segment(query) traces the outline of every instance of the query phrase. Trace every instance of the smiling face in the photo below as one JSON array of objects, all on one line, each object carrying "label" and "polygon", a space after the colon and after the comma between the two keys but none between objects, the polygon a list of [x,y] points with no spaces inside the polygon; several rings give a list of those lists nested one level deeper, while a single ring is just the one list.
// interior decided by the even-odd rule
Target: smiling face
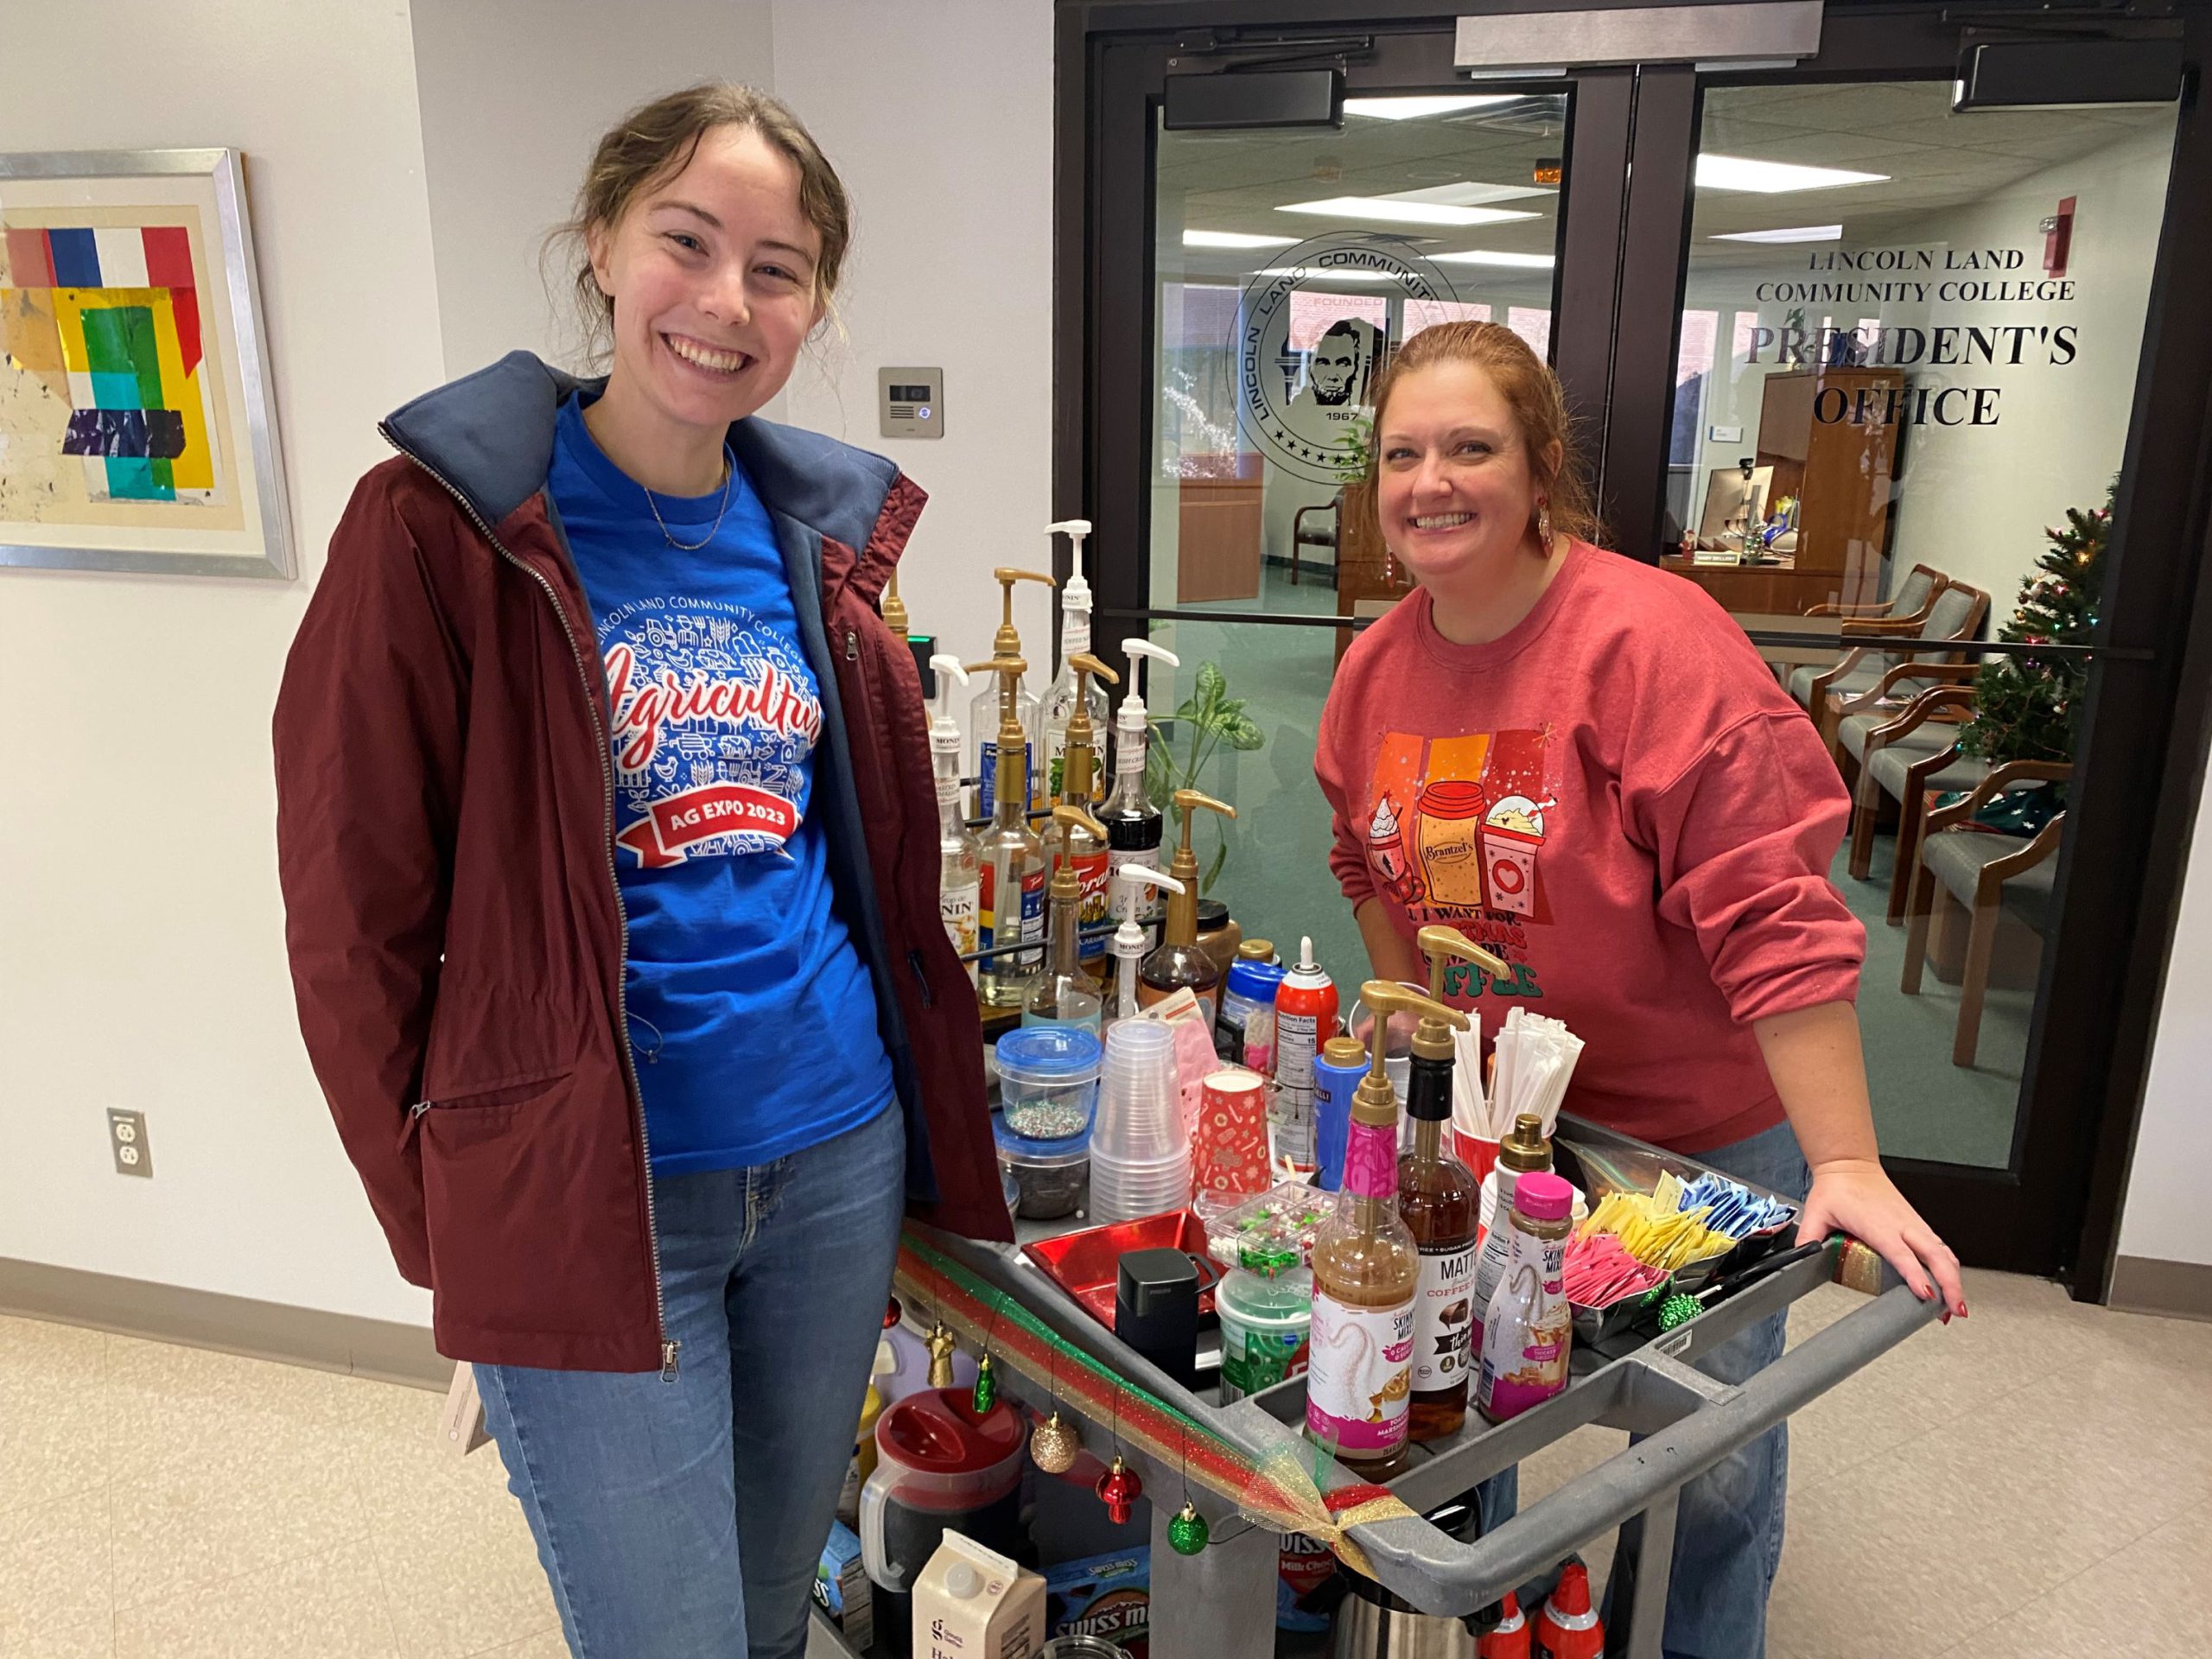
[{"label": "smiling face", "polygon": [[614,224],[586,232],[594,276],[612,301],[613,348],[609,400],[640,406],[661,423],[715,433],[758,410],[785,386],[801,346],[823,311],[815,276],[822,238],[800,209],[798,165],[753,129],[723,125],[706,131],[683,167],[643,189]]},{"label": "smiling face", "polygon": [[1532,457],[1511,406],[1485,370],[1472,363],[1447,359],[1405,373],[1389,393],[1378,439],[1377,514],[1386,543],[1425,586],[1448,580],[1472,568],[1496,568],[1525,541],[1534,546],[1533,525],[1546,478],[1555,473],[1560,460],[1556,444],[1546,456]]}]

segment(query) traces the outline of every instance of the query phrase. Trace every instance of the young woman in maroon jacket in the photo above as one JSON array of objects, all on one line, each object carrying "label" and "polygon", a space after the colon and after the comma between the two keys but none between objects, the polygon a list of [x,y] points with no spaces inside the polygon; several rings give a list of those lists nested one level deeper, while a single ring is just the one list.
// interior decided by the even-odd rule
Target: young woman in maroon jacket
[{"label": "young woman in maroon jacket", "polygon": [[932,791],[915,664],[873,611],[922,500],[887,461],[757,417],[824,317],[851,235],[837,175],[791,112],[751,89],[708,85],[637,110],[599,144],[578,202],[579,289],[612,354],[605,380],[579,382],[521,353],[397,410],[382,429],[402,454],[365,477],[344,519],[289,663],[276,720],[280,858],[295,982],[309,1053],[404,1274],[432,1288],[441,1351],[469,1361],[575,1654],[800,1656],[810,1586],[859,1417],[905,1208],[976,1235],[1011,1236],[987,1135],[978,1023],[965,975],[936,917]]},{"label": "young woman in maroon jacket", "polygon": [[[1844,1230],[1877,1249],[1920,1297],[1943,1296],[1948,1316],[1966,1312],[1957,1260],[1894,1186],[1878,1160],[1854,1004],[1864,933],[1827,878],[1847,805],[1821,744],[1732,620],[1693,583],[1599,549],[1557,380],[1516,334],[1497,324],[1452,323],[1426,329],[1401,349],[1375,391],[1375,506],[1383,542],[1419,585],[1346,651],[1322,720],[1316,772],[1335,812],[1333,865],[1381,978],[1422,978],[1413,940],[1420,925],[1445,920],[1471,932],[1515,967],[1510,982],[1471,978],[1459,996],[1493,1034],[1510,1005],[1564,1018],[1587,1042],[1568,1103],[1573,1109],[1802,1200],[1801,1240]],[[1780,1554],[1786,1444],[1780,1428],[1683,1491],[1664,1645],[1669,1654],[1754,1657],[1763,1650],[1764,1597]],[[1701,1362],[1713,1375],[1739,1382],[1782,1351],[1779,1315]]]}]

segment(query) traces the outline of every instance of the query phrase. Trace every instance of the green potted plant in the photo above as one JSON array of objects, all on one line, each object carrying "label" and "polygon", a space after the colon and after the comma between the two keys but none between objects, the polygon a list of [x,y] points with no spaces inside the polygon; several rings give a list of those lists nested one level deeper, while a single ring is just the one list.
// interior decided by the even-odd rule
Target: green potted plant
[{"label": "green potted plant", "polygon": [[[1201,780],[1208,763],[1224,741],[1234,751],[1249,753],[1262,748],[1266,737],[1245,712],[1246,700],[1228,696],[1225,677],[1218,664],[1209,660],[1198,665],[1192,693],[1173,711],[1173,733],[1157,733],[1147,755],[1147,787],[1151,798],[1171,815],[1170,844],[1182,835],[1183,809],[1173,804],[1173,792],[1183,788],[1208,791]],[[1201,876],[1201,895],[1210,890],[1224,868],[1229,849],[1225,830],[1217,830],[1221,840]]]}]

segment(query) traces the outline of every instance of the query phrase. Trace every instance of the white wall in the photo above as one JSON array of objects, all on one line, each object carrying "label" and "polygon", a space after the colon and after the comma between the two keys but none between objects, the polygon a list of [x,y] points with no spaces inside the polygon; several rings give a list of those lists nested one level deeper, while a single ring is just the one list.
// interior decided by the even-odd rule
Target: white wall
[{"label": "white wall", "polygon": [[568,219],[587,163],[600,137],[628,110],[661,93],[713,78],[769,86],[773,79],[771,0],[652,0],[648,5],[602,3],[600,0],[411,0],[412,27],[446,368],[457,377],[520,346],[564,362],[575,358],[568,283],[572,267],[564,249],[539,263],[547,232]]},{"label": "white wall", "polygon": [[2212,1266],[2212,1207],[2205,1204],[2205,1181],[2212,1173],[2212,785],[2199,808],[2155,1037],[2152,1062],[2122,1213],[2118,1249],[2120,1255]]},{"label": "white wall", "polygon": [[[998,615],[993,565],[1050,570],[1052,373],[1052,8],[1038,0],[777,0],[774,10],[776,92],[811,130],[854,197],[859,232],[838,306],[848,339],[826,335],[796,372],[785,393],[788,419],[893,457],[931,497],[899,569],[913,627],[970,662],[988,656]],[[876,369],[886,365],[943,367],[947,435],[938,440],[884,440],[876,432]],[[1017,584],[1016,617],[1033,690],[1041,692],[1053,662],[1051,595],[1040,586]]]},{"label": "white wall", "polygon": [[[372,1316],[427,1322],[427,1297],[400,1281],[334,1133],[296,1035],[274,870],[269,720],[283,660],[310,585],[9,571],[0,573],[0,702],[11,712],[0,731],[0,1255]],[[82,14],[65,8],[11,8],[0,57],[0,150],[226,146],[244,150],[296,537],[308,579],[357,475],[388,453],[373,429],[379,414],[440,377],[439,325],[407,11],[398,5],[113,0],[100,10],[93,69]],[[104,1113],[110,1105],[144,1108],[156,1176],[149,1183],[111,1173]]]}]

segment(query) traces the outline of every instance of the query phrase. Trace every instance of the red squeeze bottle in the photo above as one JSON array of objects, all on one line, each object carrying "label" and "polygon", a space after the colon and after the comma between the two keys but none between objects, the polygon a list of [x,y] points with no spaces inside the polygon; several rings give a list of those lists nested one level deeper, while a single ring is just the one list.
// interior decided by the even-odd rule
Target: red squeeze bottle
[{"label": "red squeeze bottle", "polygon": [[1580,1561],[1569,1560],[1535,1624],[1535,1646],[1548,1659],[1602,1659],[1605,1650],[1605,1630],[1592,1605],[1586,1567]]},{"label": "red squeeze bottle", "polygon": [[1281,1150],[1295,1164],[1310,1166],[1315,1163],[1315,1059],[1321,1046],[1337,1034],[1338,1000],[1333,980],[1314,962],[1311,938],[1302,938],[1300,962],[1281,981],[1275,996],[1274,1079],[1281,1092],[1284,1133]]}]

